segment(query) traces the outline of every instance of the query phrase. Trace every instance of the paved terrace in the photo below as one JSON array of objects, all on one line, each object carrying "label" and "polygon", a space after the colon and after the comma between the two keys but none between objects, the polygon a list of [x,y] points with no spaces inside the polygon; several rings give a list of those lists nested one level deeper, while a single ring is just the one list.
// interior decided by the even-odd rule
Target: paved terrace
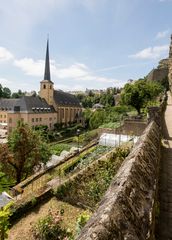
[{"label": "paved terrace", "polygon": [[160,196],[160,218],[158,227],[157,231],[158,233],[157,240],[172,240],[172,98],[170,94],[168,96],[168,100],[167,107],[165,113],[165,117],[163,123],[163,140],[162,155],[160,171],[160,190],[159,188]]}]

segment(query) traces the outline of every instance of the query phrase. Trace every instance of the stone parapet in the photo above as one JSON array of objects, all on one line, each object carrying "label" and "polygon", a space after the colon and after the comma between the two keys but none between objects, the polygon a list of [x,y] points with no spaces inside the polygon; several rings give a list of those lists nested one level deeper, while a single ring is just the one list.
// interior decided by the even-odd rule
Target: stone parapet
[{"label": "stone parapet", "polygon": [[154,239],[155,206],[158,177],[158,173],[160,156],[160,137],[161,135],[158,124],[153,120],[147,127],[130,154],[124,161],[122,165],[102,200],[100,203],[99,207],[90,220],[86,225],[79,236],[77,240],[108,240],[112,239],[127,240],[139,240]]}]

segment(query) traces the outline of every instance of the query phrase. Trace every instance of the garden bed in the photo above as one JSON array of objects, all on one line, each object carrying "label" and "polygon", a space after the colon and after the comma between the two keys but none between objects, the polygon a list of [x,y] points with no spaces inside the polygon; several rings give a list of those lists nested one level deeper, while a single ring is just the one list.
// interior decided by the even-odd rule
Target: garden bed
[{"label": "garden bed", "polygon": [[56,189],[54,189],[54,193],[58,199],[68,202],[75,205],[80,206],[91,209],[91,210],[95,210],[96,206],[107,189],[112,179],[115,175],[121,165],[121,164],[130,151],[130,147],[121,147],[117,148],[106,155],[93,162],[85,168],[78,173],[80,174],[76,174],[70,179]]}]

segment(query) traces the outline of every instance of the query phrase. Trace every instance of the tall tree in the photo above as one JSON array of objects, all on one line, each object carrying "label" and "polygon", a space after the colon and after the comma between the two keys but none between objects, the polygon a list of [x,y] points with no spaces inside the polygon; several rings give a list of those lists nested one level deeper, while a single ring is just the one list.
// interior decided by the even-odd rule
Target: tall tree
[{"label": "tall tree", "polygon": [[50,155],[50,151],[47,145],[43,140],[41,134],[37,131],[32,130],[29,126],[23,123],[19,122],[17,127],[10,135],[8,141],[8,145],[1,146],[0,151],[0,156],[1,162],[2,162],[6,165],[10,165],[13,169],[15,172],[16,182],[18,183],[23,179],[33,172],[33,167],[38,164],[42,162],[44,163],[49,160]]},{"label": "tall tree", "polygon": [[134,107],[137,111],[139,115],[140,114],[141,108],[144,107],[147,102],[152,100],[156,98],[163,90],[163,88],[160,84],[156,82],[148,81],[145,79],[139,79],[139,80],[133,83],[128,83],[125,85],[123,90],[121,94],[121,103],[125,105],[130,105]]}]

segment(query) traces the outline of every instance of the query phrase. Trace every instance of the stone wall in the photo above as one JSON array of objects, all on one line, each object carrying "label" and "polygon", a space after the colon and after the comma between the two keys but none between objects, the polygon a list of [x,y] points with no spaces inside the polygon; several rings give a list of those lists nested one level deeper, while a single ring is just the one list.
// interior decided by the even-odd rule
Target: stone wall
[{"label": "stone wall", "polygon": [[147,79],[150,81],[156,81],[160,82],[166,78],[168,77],[168,69],[161,69],[155,68],[157,69],[153,69],[147,76]]},{"label": "stone wall", "polygon": [[140,119],[126,119],[122,122],[124,123],[119,127],[115,129],[101,128],[98,129],[99,133],[99,136],[103,133],[121,134],[126,135],[131,135],[140,136],[143,132],[147,125],[147,121]]},{"label": "stone wall", "polygon": [[99,207],[90,220],[86,225],[77,240],[110,240],[115,239],[124,240],[137,240],[154,239],[154,231],[155,207],[156,189],[158,178],[158,169],[160,157],[160,134],[159,127],[155,121],[151,121],[147,127],[132,151],[124,161],[122,165],[102,200],[100,203]]}]

